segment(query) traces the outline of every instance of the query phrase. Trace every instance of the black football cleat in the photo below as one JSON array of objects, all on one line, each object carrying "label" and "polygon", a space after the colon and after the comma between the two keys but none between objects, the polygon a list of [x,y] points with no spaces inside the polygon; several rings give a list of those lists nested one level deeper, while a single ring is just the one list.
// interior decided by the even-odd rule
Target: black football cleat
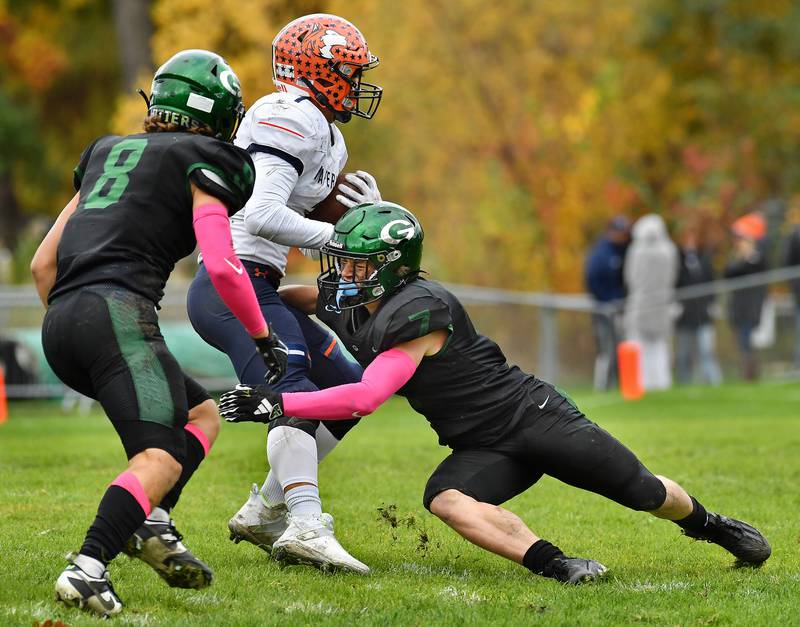
[{"label": "black football cleat", "polygon": [[571,557],[565,557],[561,558],[556,558],[551,561],[545,574],[561,582],[571,584],[577,584],[591,582],[601,577],[607,572],[607,568],[603,565],[595,560]]},{"label": "black football cleat", "polygon": [[182,535],[176,530],[172,521],[164,522],[145,520],[144,524],[134,533],[124,547],[123,552],[131,557],[139,558],[153,568],[170,587],[200,589],[209,586],[213,578],[213,572],[207,565],[193,555],[182,543]]},{"label": "black football cleat", "polygon": [[765,537],[756,529],[747,523],[718,514],[709,511],[706,526],[700,531],[683,530],[684,535],[694,539],[702,540],[719,545],[737,558],[737,564],[743,566],[759,566],[771,556],[771,546]]},{"label": "black football cleat", "polygon": [[73,562],[77,554],[71,554],[66,557],[70,563],[58,578],[55,587],[55,599],[60,602],[70,607],[76,607],[104,618],[113,616],[121,612],[123,605],[113,588],[109,579],[107,570],[98,578],[89,575]]}]

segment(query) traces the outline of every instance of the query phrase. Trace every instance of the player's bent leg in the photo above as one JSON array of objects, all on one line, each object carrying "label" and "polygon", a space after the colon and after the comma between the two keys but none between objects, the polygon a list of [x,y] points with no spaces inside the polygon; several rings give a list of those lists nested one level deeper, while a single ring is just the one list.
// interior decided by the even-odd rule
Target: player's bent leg
[{"label": "player's bent leg", "polygon": [[[254,484],[247,501],[229,521],[230,538],[237,543],[244,540],[253,544],[270,553],[274,542],[286,531],[288,524],[286,517],[289,511],[288,499],[295,508],[302,509],[304,513],[321,514],[321,505],[317,485],[317,449],[314,437],[318,421],[285,418],[273,424],[268,433],[267,444],[267,455],[271,467],[265,485],[271,498],[268,503]],[[291,488],[291,494],[284,494],[284,488]]]},{"label": "player's bent leg", "polygon": [[430,511],[467,540],[491,552],[521,564],[524,556],[530,546],[540,539],[525,524],[516,514],[495,505],[480,502],[454,489],[449,489],[436,495],[430,504]]},{"label": "player's bent leg", "polygon": [[557,547],[535,535],[517,515],[503,508],[490,504],[480,502],[452,488],[439,494],[431,501],[430,511],[467,540],[480,547],[529,568],[533,572],[566,583],[574,584],[592,581],[602,576],[608,570],[601,564],[593,560],[565,556]]},{"label": "player's bent leg", "polygon": [[148,564],[170,587],[200,589],[210,585],[214,575],[210,567],[195,556],[182,542],[183,536],[176,528],[171,513],[191,477],[208,454],[219,432],[220,419],[216,404],[199,384],[178,369],[174,394],[184,399],[183,403],[190,408],[187,413],[175,419],[176,425],[187,424],[172,428],[174,443],[164,445],[174,447],[174,454],[181,457],[181,470],[178,479],[157,503],[140,527],[130,536],[123,550],[130,557],[137,558]]},{"label": "player's bent leg", "polygon": [[597,561],[565,556],[559,548],[535,535],[517,515],[497,505],[530,488],[543,474],[536,468],[499,450],[456,450],[440,464],[427,483],[423,502],[426,508],[470,542],[522,565],[535,573],[566,583],[578,583],[591,581],[605,574],[606,568]]},{"label": "player's bent leg", "polygon": [[736,557],[738,565],[760,566],[771,556],[771,547],[766,538],[756,529],[747,523],[712,512],[707,512],[703,506],[675,482],[666,477],[657,476],[664,485],[668,494],[663,506],[651,512],[654,516],[671,520],[681,527],[685,535],[693,539],[702,540],[719,545]]},{"label": "player's bent leg", "polygon": [[[229,522],[230,537],[236,543],[245,540],[270,553],[272,544],[281,536],[288,526],[286,519],[287,510],[283,489],[274,472],[270,470],[265,481],[260,490],[256,484],[252,485],[249,498]],[[336,446],[340,440],[321,422],[315,433],[317,449],[317,463],[321,462]]]},{"label": "player's bent leg", "polygon": [[184,428],[186,440],[186,456],[180,477],[176,483],[127,542],[124,551],[128,556],[139,558],[150,566],[172,587],[199,589],[209,586],[213,579],[213,570],[194,555],[182,542],[183,536],[177,529],[170,515],[178,500],[183,489],[199,465],[207,455],[218,434],[220,421],[218,410],[213,400],[207,398],[192,407],[189,411],[187,424]]},{"label": "player's bent leg", "polygon": [[314,566],[323,570],[347,571],[364,574],[370,571],[368,567],[350,555],[340,544],[334,534],[332,516],[322,512],[317,485],[317,444],[314,436],[317,426],[314,421],[290,418],[277,421],[270,430],[268,438],[268,451],[270,464],[283,488],[289,513],[286,518],[287,528],[273,543],[272,554],[275,559],[285,564],[300,564]]},{"label": "player's bent leg", "polygon": [[153,502],[158,502],[177,480],[181,471],[181,466],[175,458],[163,450],[151,448],[138,453],[130,460],[127,470],[118,476],[108,488],[100,503],[95,521],[89,529],[80,552],[68,556],[69,564],[57,579],[55,587],[55,599],[67,605],[86,610],[101,616],[113,616],[121,611],[122,603],[110,582],[106,565],[120,552],[125,541],[149,514]]},{"label": "player's bent leg", "polygon": [[569,484],[600,494],[634,510],[649,512],[656,516],[674,521],[688,536],[718,544],[733,554],[741,564],[762,564],[771,554],[770,545],[761,533],[748,524],[713,513],[707,513],[701,504],[673,481],[664,477],[657,477],[642,464],[634,453],[608,433],[587,419],[577,410],[566,409],[558,418],[557,428],[548,430],[547,437],[531,438],[543,450],[534,452],[539,459],[551,455],[544,472]]}]

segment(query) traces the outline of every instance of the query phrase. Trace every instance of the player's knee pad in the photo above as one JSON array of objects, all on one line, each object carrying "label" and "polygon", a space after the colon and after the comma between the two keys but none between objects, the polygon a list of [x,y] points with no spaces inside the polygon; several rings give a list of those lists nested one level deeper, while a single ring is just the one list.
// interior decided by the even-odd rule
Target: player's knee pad
[{"label": "player's knee pad", "polygon": [[311,419],[301,418],[287,416],[283,416],[270,423],[270,431],[279,427],[288,427],[300,430],[314,437],[320,421]]},{"label": "player's knee pad", "polygon": [[316,439],[304,431],[281,426],[270,430],[267,441],[267,453],[270,466],[278,481],[284,489],[289,485],[297,483],[305,483],[318,484],[317,477],[318,454]]},{"label": "player's knee pad", "polygon": [[643,466],[640,465],[639,471],[633,475],[629,481],[621,487],[615,500],[625,506],[638,511],[653,511],[658,509],[664,504],[667,494],[665,486],[659,479]]}]

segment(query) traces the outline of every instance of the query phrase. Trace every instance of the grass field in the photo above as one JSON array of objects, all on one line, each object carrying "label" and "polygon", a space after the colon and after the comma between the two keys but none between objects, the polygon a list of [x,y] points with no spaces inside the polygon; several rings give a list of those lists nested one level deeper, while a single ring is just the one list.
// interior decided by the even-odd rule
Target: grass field
[{"label": "grass field", "polygon": [[[631,447],[653,471],[675,478],[710,508],[758,525],[773,544],[773,558],[760,570],[732,568],[733,559],[718,547],[685,539],[673,524],[656,520],[546,478],[508,505],[542,535],[571,554],[595,558],[611,568],[609,578],[593,586],[569,587],[532,575],[518,566],[469,545],[421,508],[421,495],[427,477],[446,454],[423,419],[398,398],[364,421],[320,468],[324,507],[336,517],[337,534],[344,546],[374,569],[370,576],[326,575],[301,566],[282,569],[265,554],[249,544],[235,545],[228,540],[226,522],[244,500],[250,483],[264,478],[264,438],[261,425],[225,425],[217,444],[186,490],[174,515],[188,546],[216,570],[214,586],[201,592],[170,589],[143,564],[121,556],[111,565],[112,580],[126,606],[119,625],[418,624],[551,624],[797,624],[800,593],[800,533],[798,529],[800,449],[800,390],[796,384],[681,389],[651,396],[637,403],[624,403],[612,395],[575,395],[581,409]],[[61,415],[57,404],[15,403],[8,423],[0,427],[0,625],[28,625],[56,618],[68,624],[93,624],[95,619],[52,602],[53,582],[64,565],[63,555],[79,546],[103,489],[124,465],[122,450],[108,421],[98,412],[86,417]]]}]

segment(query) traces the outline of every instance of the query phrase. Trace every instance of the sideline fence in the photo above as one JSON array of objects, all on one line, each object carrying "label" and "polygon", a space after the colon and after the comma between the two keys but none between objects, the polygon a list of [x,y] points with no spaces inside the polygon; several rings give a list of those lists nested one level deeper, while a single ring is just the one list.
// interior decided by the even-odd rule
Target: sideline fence
[{"label": "sideline fence", "polygon": [[[510,362],[549,381],[564,385],[591,386],[595,352],[591,323],[591,313],[612,316],[624,309],[624,301],[597,308],[589,295],[523,292],[466,285],[447,285],[467,307],[477,329],[492,338],[502,347]],[[800,265],[678,289],[675,294],[677,305],[688,299],[709,295],[715,296],[714,318],[717,340],[717,353],[726,378],[738,378],[738,355],[733,334],[726,322],[727,299],[734,290],[764,285],[769,287],[770,315],[774,317],[774,338],[770,345],[760,349],[763,377],[768,378],[789,377],[797,374],[795,346],[798,329],[794,302],[790,294],[780,286],[793,279],[800,279]],[[36,380],[23,383],[7,382],[8,398],[58,397],[64,395],[65,389],[49,371],[41,355],[39,332],[44,311],[33,286],[0,286],[0,338],[18,341],[24,353],[21,357],[35,374]],[[193,333],[186,317],[185,306],[188,282],[172,281],[167,287],[159,314],[168,344],[182,363],[203,385],[213,390],[227,389],[236,382],[226,357],[207,346]],[[288,276],[285,283],[312,283],[314,276]],[[181,359],[180,352],[190,347],[194,351],[191,357]],[[173,330],[173,340],[166,332],[167,326]]]}]

